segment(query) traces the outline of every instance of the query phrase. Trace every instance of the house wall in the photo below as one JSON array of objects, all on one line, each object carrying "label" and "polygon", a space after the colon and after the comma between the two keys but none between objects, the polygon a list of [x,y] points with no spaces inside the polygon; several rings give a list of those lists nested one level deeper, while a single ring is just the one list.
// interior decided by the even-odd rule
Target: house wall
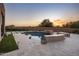
[{"label": "house wall", "polygon": [[0,27],[0,42],[1,40],[1,25]]},{"label": "house wall", "polygon": [[[0,42],[3,36],[2,33],[4,34],[4,28],[5,28],[4,25],[5,25],[5,9],[4,9],[4,5],[2,3],[0,3]],[[1,30],[2,29],[2,30]],[[3,32],[2,32],[3,31]]]},{"label": "house wall", "polygon": [[0,42],[1,40],[1,28],[2,20],[1,9],[0,11]]}]

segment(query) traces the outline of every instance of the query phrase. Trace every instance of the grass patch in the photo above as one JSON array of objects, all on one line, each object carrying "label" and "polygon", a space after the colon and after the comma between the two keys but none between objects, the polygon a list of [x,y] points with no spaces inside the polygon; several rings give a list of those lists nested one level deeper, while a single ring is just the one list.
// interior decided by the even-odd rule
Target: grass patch
[{"label": "grass patch", "polygon": [[13,34],[9,34],[7,37],[5,34],[1,42],[0,43],[0,53],[4,53],[12,51],[18,49],[18,47],[15,41]]}]

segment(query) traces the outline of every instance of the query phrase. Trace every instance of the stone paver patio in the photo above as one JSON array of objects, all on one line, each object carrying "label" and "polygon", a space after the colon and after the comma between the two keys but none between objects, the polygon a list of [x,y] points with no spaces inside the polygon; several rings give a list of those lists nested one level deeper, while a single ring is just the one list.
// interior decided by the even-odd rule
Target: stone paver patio
[{"label": "stone paver patio", "polygon": [[32,37],[32,39],[28,39],[28,36],[20,33],[16,34],[17,33],[13,34],[17,43],[19,47],[19,49],[8,53],[2,54],[2,56],[79,56],[79,35],[75,34],[71,34],[70,38],[65,37],[67,38],[66,39],[62,41],[48,43],[46,44],[41,44],[40,41],[41,39],[35,36]]}]

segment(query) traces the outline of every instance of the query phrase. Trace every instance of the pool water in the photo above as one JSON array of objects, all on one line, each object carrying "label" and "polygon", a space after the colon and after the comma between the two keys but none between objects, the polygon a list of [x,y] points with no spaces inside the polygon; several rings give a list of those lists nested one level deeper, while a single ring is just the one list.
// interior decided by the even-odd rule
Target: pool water
[{"label": "pool water", "polygon": [[24,34],[29,35],[29,34],[33,36],[37,36],[42,37],[46,34],[43,32],[38,32],[32,31],[34,32],[24,32]]}]

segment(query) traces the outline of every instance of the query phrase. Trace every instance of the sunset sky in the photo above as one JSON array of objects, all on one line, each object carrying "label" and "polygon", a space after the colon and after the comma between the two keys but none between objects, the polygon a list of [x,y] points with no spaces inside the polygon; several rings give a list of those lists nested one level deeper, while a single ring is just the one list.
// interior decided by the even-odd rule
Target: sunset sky
[{"label": "sunset sky", "polygon": [[38,3],[40,4],[27,3],[23,4],[25,3],[15,3],[17,4],[12,3],[8,4],[9,3],[5,4],[5,8],[6,12],[5,15],[6,13],[6,18],[5,22],[6,20],[6,25],[12,25],[12,24],[16,26],[36,26],[45,19],[48,19],[49,18],[51,22],[54,22],[54,25],[60,25],[60,27],[62,23],[63,24],[69,21],[72,21],[79,20],[79,4],[75,3],[77,4],[73,3],[75,4],[71,4],[65,3],[66,4],[62,3],[64,4],[48,3],[44,4]]}]

